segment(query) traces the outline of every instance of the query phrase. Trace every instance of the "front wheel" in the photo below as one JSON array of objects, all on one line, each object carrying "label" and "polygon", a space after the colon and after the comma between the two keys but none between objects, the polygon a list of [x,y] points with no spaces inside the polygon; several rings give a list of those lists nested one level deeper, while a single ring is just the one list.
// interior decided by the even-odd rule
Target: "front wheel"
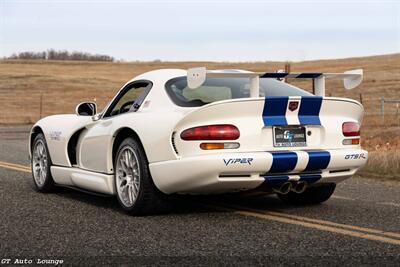
[{"label": "front wheel", "polygon": [[45,193],[50,192],[54,190],[54,181],[52,177],[50,169],[51,165],[51,160],[46,141],[44,135],[40,133],[35,138],[32,145],[31,169],[35,188],[37,191]]},{"label": "front wheel", "polygon": [[334,192],[336,184],[332,183],[333,184],[322,184],[317,186],[309,187],[302,193],[289,192],[288,194],[278,194],[278,196],[284,203],[292,205],[307,205],[318,204],[327,201],[331,196]]},{"label": "front wheel", "polygon": [[152,180],[148,167],[148,163],[143,149],[139,143],[133,138],[127,138],[120,144],[115,160],[115,183],[117,198],[122,208],[130,214],[143,214],[159,212],[164,203],[162,199],[163,195],[155,186]]}]

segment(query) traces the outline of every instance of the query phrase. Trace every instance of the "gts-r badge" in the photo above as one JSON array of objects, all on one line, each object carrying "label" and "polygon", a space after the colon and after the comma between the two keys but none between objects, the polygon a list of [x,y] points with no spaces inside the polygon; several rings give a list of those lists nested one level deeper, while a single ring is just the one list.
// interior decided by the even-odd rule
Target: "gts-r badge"
[{"label": "gts-r badge", "polygon": [[246,164],[251,165],[251,163],[253,160],[253,158],[235,158],[231,159],[223,159],[224,162],[226,166],[236,164]]},{"label": "gts-r badge", "polygon": [[366,157],[364,153],[359,153],[361,154],[349,154],[345,156],[345,159],[347,160],[351,159],[349,160],[354,159],[366,159]]}]

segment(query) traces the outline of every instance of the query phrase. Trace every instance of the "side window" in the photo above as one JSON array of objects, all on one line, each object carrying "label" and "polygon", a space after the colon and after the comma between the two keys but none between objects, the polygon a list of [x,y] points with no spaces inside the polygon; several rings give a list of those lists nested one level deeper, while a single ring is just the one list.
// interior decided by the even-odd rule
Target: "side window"
[{"label": "side window", "polygon": [[147,82],[137,82],[129,85],[120,92],[119,95],[110,106],[104,116],[105,117],[109,117],[125,113],[133,109],[138,109],[149,91],[151,87],[151,83]]}]

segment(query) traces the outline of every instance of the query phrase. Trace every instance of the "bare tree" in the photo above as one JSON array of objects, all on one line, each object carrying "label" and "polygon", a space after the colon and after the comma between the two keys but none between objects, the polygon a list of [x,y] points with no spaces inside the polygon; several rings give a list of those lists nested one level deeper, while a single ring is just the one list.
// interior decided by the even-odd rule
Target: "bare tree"
[{"label": "bare tree", "polygon": [[49,50],[41,52],[33,52],[29,51],[17,53],[13,53],[8,59],[28,59],[32,60],[36,59],[45,60],[73,60],[96,61],[111,61],[109,62],[115,61],[113,57],[106,55],[96,54],[92,54],[85,52],[74,51],[70,53],[66,50],[60,50],[58,51],[53,49],[49,49]]}]

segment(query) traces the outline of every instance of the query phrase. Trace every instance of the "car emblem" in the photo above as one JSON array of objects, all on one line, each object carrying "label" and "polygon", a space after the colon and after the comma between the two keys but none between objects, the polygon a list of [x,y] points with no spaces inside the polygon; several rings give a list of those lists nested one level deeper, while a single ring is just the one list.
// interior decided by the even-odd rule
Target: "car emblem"
[{"label": "car emblem", "polygon": [[298,107],[299,102],[297,101],[293,101],[289,102],[289,110],[291,111],[295,111]]}]

